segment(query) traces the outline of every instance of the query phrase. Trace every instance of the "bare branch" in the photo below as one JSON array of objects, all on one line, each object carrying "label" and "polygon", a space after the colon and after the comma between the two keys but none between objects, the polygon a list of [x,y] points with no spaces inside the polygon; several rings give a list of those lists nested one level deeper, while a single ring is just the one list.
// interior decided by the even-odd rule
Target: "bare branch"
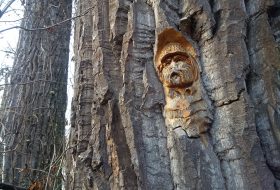
[{"label": "bare branch", "polygon": [[4,50],[0,50],[0,52],[3,52],[7,54],[15,54],[15,52],[14,51]]},{"label": "bare branch", "polygon": [[5,23],[10,22],[17,22],[22,20],[24,18],[19,18],[21,19],[13,20],[8,20],[0,21],[0,23],[3,22]]},{"label": "bare branch", "polygon": [[37,28],[30,28],[30,29],[22,27],[23,26],[15,26],[1,30],[0,29],[0,33],[13,29],[21,29],[27,31],[32,31],[47,30],[59,25],[63,24],[70,21],[80,17],[84,16],[90,12],[90,10],[91,10],[96,6],[92,6],[94,7],[91,7],[81,14],[64,20],[62,21],[49,26]]},{"label": "bare branch", "polygon": [[2,17],[7,10],[15,0],[10,0],[10,2],[8,2],[4,8],[2,9],[4,10],[0,10],[0,19]]}]

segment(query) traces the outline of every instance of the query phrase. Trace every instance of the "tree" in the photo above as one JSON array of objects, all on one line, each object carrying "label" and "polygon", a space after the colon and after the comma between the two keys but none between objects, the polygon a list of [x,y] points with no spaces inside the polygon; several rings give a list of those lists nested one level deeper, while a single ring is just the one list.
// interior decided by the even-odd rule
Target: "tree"
[{"label": "tree", "polygon": [[[279,189],[280,157],[279,143],[280,139],[279,82],[279,7],[280,1],[250,0],[221,1],[193,0],[176,1],[172,0],[146,1],[115,0],[87,0],[78,2],[78,13],[89,7],[95,7],[91,14],[78,20],[75,27],[75,56],[76,60],[74,98],[73,97],[70,141],[74,149],[68,156],[67,189],[251,189]],[[169,74],[170,70],[180,66],[178,62],[188,62],[195,66],[183,66],[191,78],[184,78],[179,73]],[[183,96],[182,105],[184,109],[176,110],[172,116],[172,101],[179,105],[174,99]],[[165,81],[165,76],[170,76],[170,84]],[[186,111],[187,116],[175,116]],[[198,76],[191,70],[197,68]],[[175,65],[168,69],[167,64]],[[192,94],[199,92],[198,96]]]},{"label": "tree", "polygon": [[45,183],[47,188],[56,188],[61,186],[61,158],[64,146],[64,135],[66,103],[67,75],[71,22],[65,22],[58,24],[67,19],[71,18],[72,0],[55,0],[39,1],[29,0],[25,2],[25,8],[24,17],[21,26],[20,36],[15,59],[11,74],[10,81],[5,90],[5,95],[2,105],[2,139],[4,143],[4,160],[3,181],[7,183],[24,187],[35,186],[44,186]]}]

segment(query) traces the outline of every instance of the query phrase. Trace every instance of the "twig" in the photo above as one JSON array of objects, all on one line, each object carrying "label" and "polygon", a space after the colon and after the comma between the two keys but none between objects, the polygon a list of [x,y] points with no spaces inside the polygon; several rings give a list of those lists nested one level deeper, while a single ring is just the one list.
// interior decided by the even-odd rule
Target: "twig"
[{"label": "twig", "polygon": [[15,52],[14,51],[4,50],[0,50],[0,52],[3,52],[7,54],[15,54]]},{"label": "twig", "polygon": [[13,20],[8,20],[0,21],[0,23],[3,22],[5,23],[10,22],[17,22],[23,19],[24,18],[19,18],[21,19]]},{"label": "twig", "polygon": [[15,0],[11,0],[11,1],[7,3],[3,10],[0,10],[0,19],[2,17],[7,10]]},{"label": "twig", "polygon": [[49,169],[46,181],[45,186],[45,190],[49,189],[48,188],[48,184],[51,173],[51,171],[53,164],[55,156],[56,148],[54,144],[54,146],[53,155],[51,160]]},{"label": "twig", "polygon": [[63,24],[72,20],[83,16],[89,13],[89,11],[93,9],[95,6],[88,8],[84,13],[83,13],[79,15],[66,19],[62,21],[49,26],[37,28],[30,28],[30,29],[20,26],[15,26],[1,30],[0,29],[0,33],[13,29],[21,29],[27,31],[32,31],[47,30],[59,25]]}]

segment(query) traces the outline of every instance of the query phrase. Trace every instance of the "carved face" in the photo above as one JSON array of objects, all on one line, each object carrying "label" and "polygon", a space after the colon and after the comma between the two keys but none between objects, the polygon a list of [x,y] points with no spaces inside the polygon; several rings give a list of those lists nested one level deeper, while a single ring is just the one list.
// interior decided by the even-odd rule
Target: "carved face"
[{"label": "carved face", "polygon": [[165,86],[172,88],[178,87],[179,88],[185,88],[191,86],[192,84],[196,79],[196,69],[192,63],[190,58],[186,55],[178,53],[179,54],[173,54],[165,56],[161,61],[160,71],[161,77],[161,79]]},{"label": "carved face", "polygon": [[197,56],[197,52],[192,43],[185,38],[182,34],[176,30],[170,28],[161,32],[157,37],[156,52],[154,59],[156,69],[160,79],[163,84],[163,88],[165,95],[164,115],[166,124],[168,131],[172,131],[177,128],[182,128],[189,137],[199,137],[200,135],[208,130],[212,121],[211,105],[201,81],[199,70],[199,60]]}]

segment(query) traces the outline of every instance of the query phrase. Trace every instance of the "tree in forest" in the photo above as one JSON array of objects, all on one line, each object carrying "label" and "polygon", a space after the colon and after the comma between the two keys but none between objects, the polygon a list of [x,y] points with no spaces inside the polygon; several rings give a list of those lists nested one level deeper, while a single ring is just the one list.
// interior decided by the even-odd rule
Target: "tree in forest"
[{"label": "tree in forest", "polygon": [[4,143],[3,158],[3,182],[28,188],[31,184],[44,187],[45,183],[47,189],[57,188],[61,187],[62,178],[61,169],[62,161],[61,157],[63,152],[66,102],[67,77],[70,35],[71,25],[69,18],[71,18],[72,4],[72,0],[47,0],[43,1],[27,0],[25,3],[24,17],[22,21],[20,35],[15,58],[9,82],[6,86],[1,109],[1,138]]},{"label": "tree in forest", "polygon": [[94,9],[87,15],[78,19],[75,25],[75,59],[76,63],[74,93],[72,109],[70,143],[74,148],[67,156],[67,180],[66,189],[220,189],[280,189],[280,135],[279,84],[280,56],[279,52],[280,32],[280,2],[276,0],[161,0],[102,0],[87,0],[78,2],[78,12],[82,12],[90,6]]}]

